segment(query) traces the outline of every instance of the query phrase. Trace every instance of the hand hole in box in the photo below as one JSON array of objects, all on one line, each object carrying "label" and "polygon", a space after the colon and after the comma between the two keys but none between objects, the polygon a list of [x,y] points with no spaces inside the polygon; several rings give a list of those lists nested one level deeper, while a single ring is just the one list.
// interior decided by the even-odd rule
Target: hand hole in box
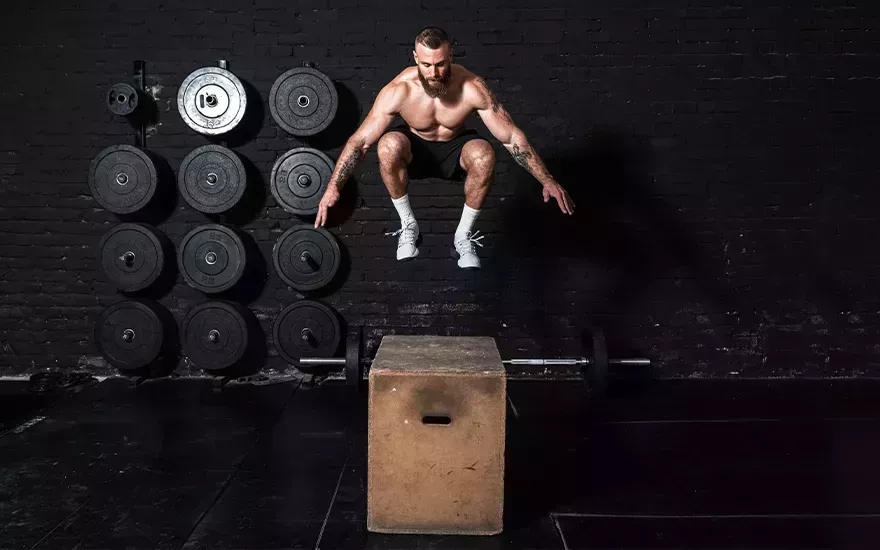
[{"label": "hand hole in box", "polygon": [[422,419],[423,424],[428,425],[449,425],[451,422],[451,417],[444,415],[425,415]]}]

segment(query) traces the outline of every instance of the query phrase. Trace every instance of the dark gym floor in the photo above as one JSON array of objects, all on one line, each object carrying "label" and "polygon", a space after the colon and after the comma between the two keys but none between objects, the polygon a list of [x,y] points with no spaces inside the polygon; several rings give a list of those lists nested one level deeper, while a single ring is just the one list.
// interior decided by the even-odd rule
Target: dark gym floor
[{"label": "dark gym floor", "polygon": [[309,388],[292,381],[268,385],[231,385],[217,393],[208,379],[157,380],[137,386],[122,378],[44,394],[28,393],[27,382],[0,382],[0,548],[320,548],[324,549],[501,548],[877,548],[880,526],[880,381],[731,381],[671,380],[613,391],[605,400],[591,399],[577,382],[510,382],[509,389],[505,532],[497,537],[383,536],[366,532],[366,410],[364,400],[339,382]]}]

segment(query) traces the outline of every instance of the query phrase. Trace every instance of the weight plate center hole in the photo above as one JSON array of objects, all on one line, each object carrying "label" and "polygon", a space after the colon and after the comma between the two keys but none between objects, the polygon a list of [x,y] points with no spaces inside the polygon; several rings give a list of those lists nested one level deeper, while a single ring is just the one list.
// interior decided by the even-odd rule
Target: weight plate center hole
[{"label": "weight plate center hole", "polygon": [[297,100],[299,106],[303,108],[307,107],[310,103],[310,99],[306,96],[304,95],[300,95]]},{"label": "weight plate center hole", "polygon": [[122,335],[122,339],[126,342],[132,342],[135,336],[135,332],[131,329],[125,329]]},{"label": "weight plate center hole", "polygon": [[208,252],[205,257],[205,260],[207,264],[212,265],[216,264],[217,260],[217,257],[216,253],[212,252]]},{"label": "weight plate center hole", "polygon": [[217,183],[218,179],[218,178],[217,174],[213,173],[209,173],[207,176],[207,182],[209,185],[213,185]]},{"label": "weight plate center hole", "polygon": [[319,264],[315,260],[311,253],[307,250],[302,252],[299,259],[303,263],[313,270],[316,270],[320,268]]},{"label": "weight plate center hole", "polygon": [[220,336],[219,331],[215,330],[217,329],[212,329],[208,334],[208,338],[210,342],[215,343],[219,341]]},{"label": "weight plate center hole", "polygon": [[116,175],[116,182],[121,185],[125,185],[129,182],[129,178],[126,173],[121,173]]}]

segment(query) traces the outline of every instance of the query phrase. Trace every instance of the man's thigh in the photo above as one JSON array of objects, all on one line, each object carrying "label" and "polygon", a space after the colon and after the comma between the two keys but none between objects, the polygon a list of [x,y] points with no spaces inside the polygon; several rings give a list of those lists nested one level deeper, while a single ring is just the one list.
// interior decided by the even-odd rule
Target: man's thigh
[{"label": "man's thigh", "polygon": [[469,130],[464,132],[449,142],[443,144],[442,148],[437,154],[440,167],[441,177],[448,179],[458,180],[462,180],[466,177],[466,173],[461,165],[461,155],[465,145],[469,142],[475,140],[487,141],[474,130]]},{"label": "man's thigh", "polygon": [[391,129],[385,133],[395,132],[399,132],[409,141],[412,157],[408,165],[408,174],[410,179],[418,179],[432,177],[438,177],[440,172],[440,166],[435,156],[423,140],[409,131],[408,127],[404,126],[399,126]]}]

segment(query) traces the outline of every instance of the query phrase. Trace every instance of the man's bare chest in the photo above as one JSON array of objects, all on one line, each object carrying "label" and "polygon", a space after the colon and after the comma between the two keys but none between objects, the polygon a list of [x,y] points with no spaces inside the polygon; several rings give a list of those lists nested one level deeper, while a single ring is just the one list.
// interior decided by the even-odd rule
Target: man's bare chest
[{"label": "man's bare chest", "polygon": [[416,100],[407,103],[400,111],[401,117],[414,129],[428,132],[436,129],[443,128],[454,130],[462,126],[472,111],[462,101],[452,102],[445,102],[430,98],[426,100]]}]

